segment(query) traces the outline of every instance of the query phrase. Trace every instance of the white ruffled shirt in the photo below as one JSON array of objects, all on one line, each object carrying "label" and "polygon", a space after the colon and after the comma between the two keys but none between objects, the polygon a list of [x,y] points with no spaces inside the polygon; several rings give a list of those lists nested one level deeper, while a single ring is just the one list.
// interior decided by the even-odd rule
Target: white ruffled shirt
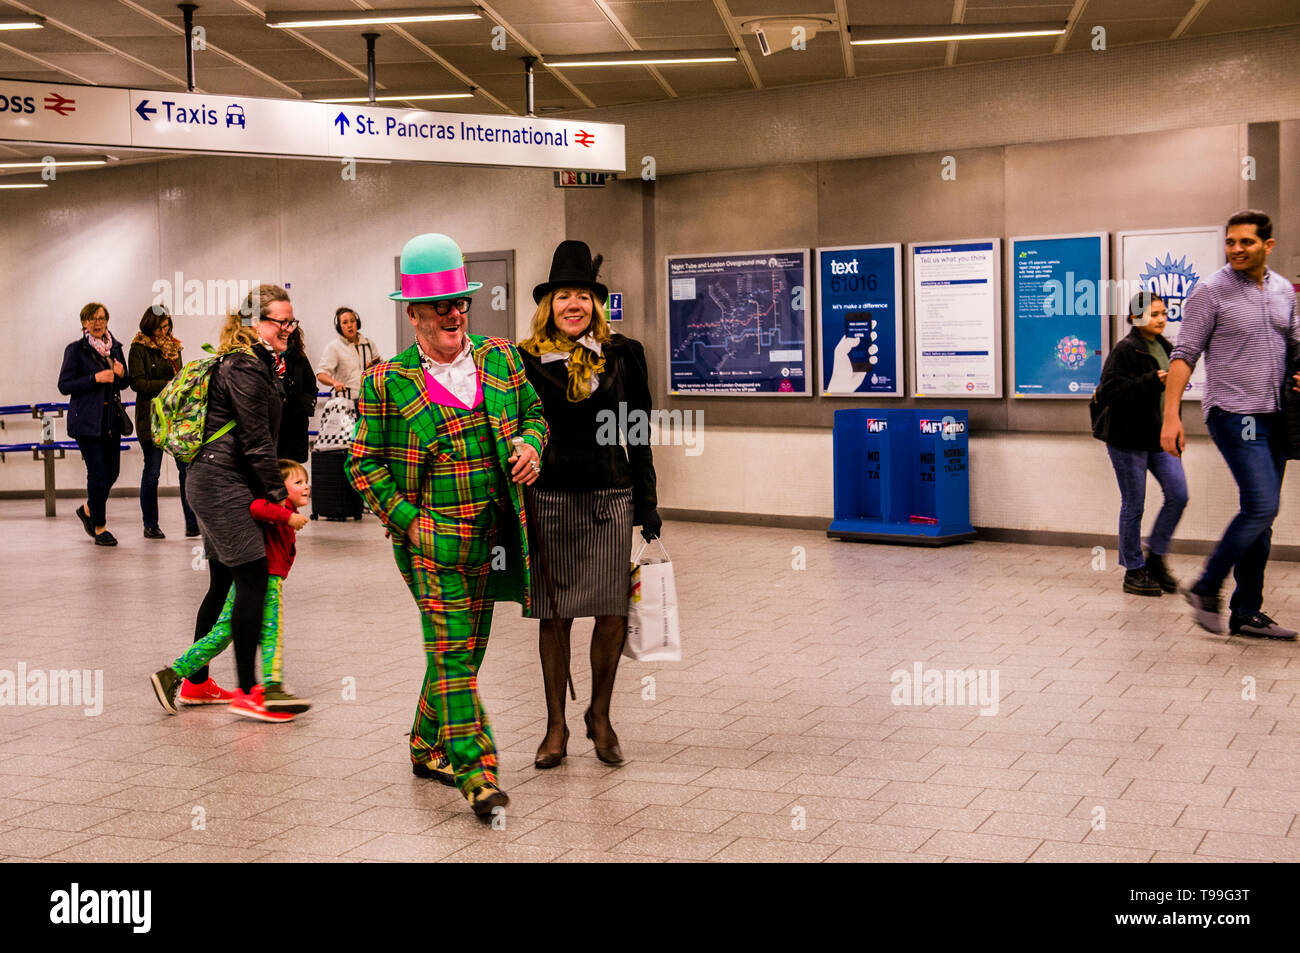
[{"label": "white ruffled shirt", "polygon": [[[560,361],[570,362],[572,352],[554,351],[540,355],[540,363],[548,363]],[[578,339],[577,343],[589,349],[599,356],[603,356],[601,344],[589,333]],[[594,392],[599,385],[600,375],[592,373],[592,391]]]},{"label": "white ruffled shirt", "polygon": [[462,351],[452,362],[445,364],[439,362],[431,357],[419,346],[422,368],[438,383],[445,388],[463,404],[467,407],[471,406],[477,387],[477,368],[472,357],[472,346],[467,336]]}]

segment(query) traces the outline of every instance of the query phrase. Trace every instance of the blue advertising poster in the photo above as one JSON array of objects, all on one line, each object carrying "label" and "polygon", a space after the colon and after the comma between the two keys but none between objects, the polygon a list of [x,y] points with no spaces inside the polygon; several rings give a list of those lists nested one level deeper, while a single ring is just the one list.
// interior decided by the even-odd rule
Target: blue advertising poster
[{"label": "blue advertising poster", "polygon": [[808,251],[786,250],[671,257],[667,258],[668,310],[669,392],[673,394],[750,395],[798,396],[811,394],[808,346],[809,303],[807,293]]},{"label": "blue advertising poster", "polygon": [[1090,397],[1099,382],[1107,348],[1108,298],[1108,236],[1101,234],[1011,238],[1008,267],[1010,273],[1014,395],[1021,397]]},{"label": "blue advertising poster", "polygon": [[824,395],[902,396],[902,318],[901,245],[895,244],[817,248],[820,373],[820,392]]}]

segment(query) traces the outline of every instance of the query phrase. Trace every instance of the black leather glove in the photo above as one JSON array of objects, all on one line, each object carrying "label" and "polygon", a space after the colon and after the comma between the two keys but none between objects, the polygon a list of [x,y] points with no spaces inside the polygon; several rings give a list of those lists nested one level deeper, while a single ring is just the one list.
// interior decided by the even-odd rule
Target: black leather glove
[{"label": "black leather glove", "polygon": [[642,521],[641,535],[647,543],[652,541],[660,536],[660,532],[662,528],[662,522],[656,510],[648,514]]}]

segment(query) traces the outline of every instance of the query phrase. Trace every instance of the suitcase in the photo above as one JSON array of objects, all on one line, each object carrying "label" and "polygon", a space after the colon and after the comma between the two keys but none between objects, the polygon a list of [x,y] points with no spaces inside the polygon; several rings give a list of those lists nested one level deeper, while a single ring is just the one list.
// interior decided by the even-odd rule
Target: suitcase
[{"label": "suitcase", "polygon": [[351,518],[361,519],[363,512],[362,499],[347,480],[345,467],[348,450],[334,450],[324,451],[314,450],[311,455],[311,500],[312,506],[311,519],[344,520]]}]

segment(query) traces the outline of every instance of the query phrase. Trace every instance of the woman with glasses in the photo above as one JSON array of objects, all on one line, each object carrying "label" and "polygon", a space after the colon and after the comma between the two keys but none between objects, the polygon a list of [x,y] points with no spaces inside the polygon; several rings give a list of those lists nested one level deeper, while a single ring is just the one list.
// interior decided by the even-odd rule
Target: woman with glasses
[{"label": "woman with glasses", "polygon": [[[159,526],[158,489],[163,450],[152,443],[151,427],[152,419],[151,403],[171,381],[183,366],[181,342],[174,337],[172,317],[165,307],[154,305],[144,311],[139,324],[139,331],[131,343],[128,365],[131,386],[137,395],[135,411],[136,431],[144,460],[140,488],[140,499],[145,539],[166,539]],[[186,499],[187,463],[178,459],[177,464],[186,537],[197,537],[199,533],[197,521]]]},{"label": "woman with glasses", "polygon": [[[244,717],[273,722],[284,718],[266,709],[261,687],[256,682],[255,659],[260,637],[269,570],[263,532],[249,510],[255,499],[278,503],[288,496],[278,463],[277,442],[284,402],[284,351],[297,324],[286,289],[263,284],[249,294],[240,312],[231,315],[221,335],[221,360],[211,375],[203,445],[190,467],[188,495],[202,531],[210,576],[209,589],[199,609],[195,627],[195,642],[205,637],[217,622],[232,584],[235,589],[230,622],[239,689],[233,693],[217,686],[205,667],[189,675],[190,688],[180,696],[185,703],[229,703],[232,711]],[[161,702],[164,693],[155,680]]]},{"label": "woman with glasses", "polygon": [[65,349],[58,382],[59,392],[70,397],[67,421],[67,434],[76,440],[87,470],[87,502],[77,508],[76,513],[86,533],[100,546],[117,546],[117,540],[106,528],[106,501],[120,471],[120,440],[129,421],[121,400],[121,390],[126,384],[127,374],[122,346],[108,331],[109,311],[102,303],[90,302],[79,313],[83,334]]}]

